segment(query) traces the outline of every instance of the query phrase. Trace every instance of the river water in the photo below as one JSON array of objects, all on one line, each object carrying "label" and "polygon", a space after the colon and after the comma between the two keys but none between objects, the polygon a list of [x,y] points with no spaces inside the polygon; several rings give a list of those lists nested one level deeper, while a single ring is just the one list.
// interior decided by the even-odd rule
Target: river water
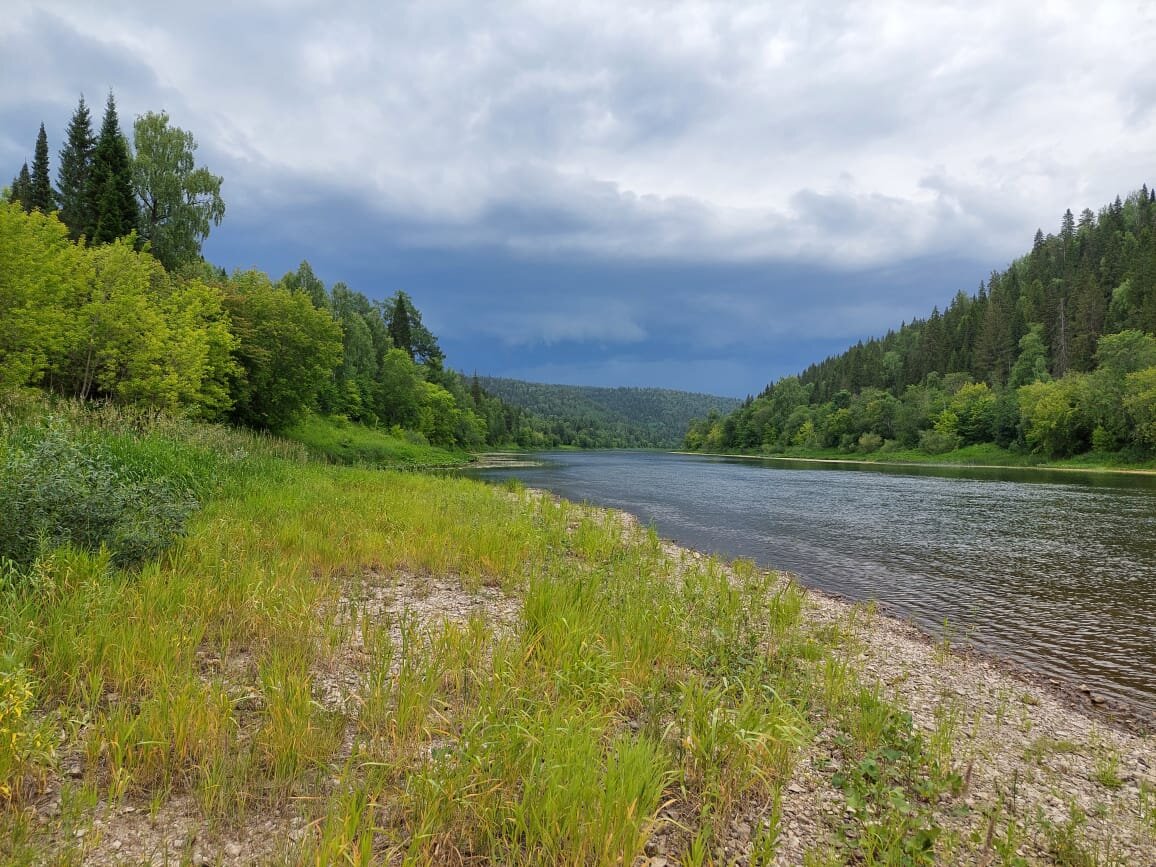
[{"label": "river water", "polygon": [[765,567],[794,572],[804,584],[859,600],[876,599],[886,611],[911,621],[934,636],[942,635],[945,622],[955,645],[970,645],[1041,674],[1123,701],[1147,717],[1156,717],[1156,478],[1107,474],[913,467],[897,468],[744,460],[650,452],[551,452],[537,456],[542,466],[477,471],[490,480],[513,477],[571,499],[625,510],[654,525],[660,535],[697,549],[731,557],[749,557]]}]

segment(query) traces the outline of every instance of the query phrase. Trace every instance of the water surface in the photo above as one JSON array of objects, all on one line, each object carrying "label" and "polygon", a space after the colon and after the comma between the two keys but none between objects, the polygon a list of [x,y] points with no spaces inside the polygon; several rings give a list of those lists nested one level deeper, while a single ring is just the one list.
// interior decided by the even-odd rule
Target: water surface
[{"label": "water surface", "polygon": [[995,469],[856,466],[744,460],[650,452],[547,452],[542,466],[483,471],[485,478],[515,478],[566,497],[629,511],[668,537],[695,548],[731,557],[749,557],[766,567],[792,571],[807,585],[860,600],[872,599],[936,635],[946,620],[955,638],[1047,676],[1085,686],[1156,717],[1156,481],[1153,477]]}]

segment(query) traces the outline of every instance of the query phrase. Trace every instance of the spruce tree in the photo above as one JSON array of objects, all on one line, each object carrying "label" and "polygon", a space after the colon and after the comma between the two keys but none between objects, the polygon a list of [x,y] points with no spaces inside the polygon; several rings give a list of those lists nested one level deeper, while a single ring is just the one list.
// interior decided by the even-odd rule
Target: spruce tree
[{"label": "spruce tree", "polygon": [[138,210],[132,184],[132,165],[127,142],[120,130],[113,94],[110,92],[102,125],[93,155],[90,178],[84,199],[88,219],[84,232],[93,244],[109,243],[132,232],[138,225]]},{"label": "spruce tree", "polygon": [[20,171],[13,180],[10,191],[9,198],[9,202],[19,203],[26,212],[31,210],[29,203],[31,196],[31,178],[27,163],[24,163]]},{"label": "spruce tree", "polygon": [[388,316],[389,322],[389,333],[396,348],[404,350],[410,357],[414,358],[414,351],[409,313],[404,293],[400,292],[395,294],[393,306]]},{"label": "spruce tree", "polygon": [[60,160],[58,172],[58,190],[61,220],[69,227],[70,235],[74,240],[80,237],[92,222],[87,206],[87,189],[90,179],[96,140],[92,127],[91,115],[82,95],[67,129],[66,141],[60,152]]},{"label": "spruce tree", "polygon": [[26,204],[32,209],[37,209],[44,213],[48,213],[56,209],[56,197],[51,185],[49,169],[49,162],[47,138],[44,125],[41,123],[35,147],[31,176],[30,200]]}]

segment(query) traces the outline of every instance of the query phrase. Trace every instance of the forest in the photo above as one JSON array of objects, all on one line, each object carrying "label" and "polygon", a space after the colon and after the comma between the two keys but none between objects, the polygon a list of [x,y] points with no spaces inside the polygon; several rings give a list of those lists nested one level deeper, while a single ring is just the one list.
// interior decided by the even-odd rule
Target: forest
[{"label": "forest", "polygon": [[773,454],[829,451],[863,454],[909,451],[938,456],[986,444],[1037,459],[1061,459],[1092,452],[1112,463],[1149,461],[1156,448],[1156,195],[1145,186],[1095,212],[1086,208],[1078,218],[1066,210],[1057,234],[1036,233],[1031,251],[981,283],[973,295],[960,290],[948,307],[812,365],[800,374],[779,379],[728,415],[711,414],[689,424],[683,444],[689,449]]},{"label": "forest", "polygon": [[531,413],[538,430],[554,445],[568,445],[586,448],[628,448],[635,447],[668,448],[677,446],[692,418],[711,412],[728,412],[737,408],[741,402],[734,398],[655,388],[604,388],[584,386],[552,385],[495,377],[479,377],[483,391]]},{"label": "forest", "polygon": [[170,124],[167,114],[148,112],[134,122],[131,146],[121,127],[111,93],[98,133],[82,97],[69,124],[54,184],[43,123],[36,139],[31,169],[26,163],[13,180],[0,211],[0,389],[31,387],[81,401],[104,401],[283,433],[315,412],[386,431],[414,442],[458,450],[486,446],[555,444],[528,413],[499,401],[442,364],[445,356],[409,296],[400,290],[384,301],[373,301],[339,281],[328,288],[306,261],[277,280],[255,269],[228,274],[204,261],[200,250],[211,229],[224,218],[223,179],[196,165],[194,136]]}]

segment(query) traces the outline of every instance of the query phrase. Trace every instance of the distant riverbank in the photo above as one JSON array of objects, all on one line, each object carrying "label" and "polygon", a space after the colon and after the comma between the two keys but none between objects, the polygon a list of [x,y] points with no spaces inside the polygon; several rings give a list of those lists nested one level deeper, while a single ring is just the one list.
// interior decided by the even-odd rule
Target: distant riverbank
[{"label": "distant riverbank", "polygon": [[1041,461],[1035,456],[1017,453],[989,444],[970,446],[940,455],[931,455],[912,450],[866,453],[848,453],[833,449],[798,451],[771,454],[735,452],[715,452],[675,450],[674,454],[710,456],[750,460],[788,461],[801,463],[890,466],[896,467],[911,466],[953,468],[1039,470],[1052,471],[1156,475],[1156,463],[1151,461],[1136,463],[1111,463],[1113,456],[1090,453],[1059,461]]}]

